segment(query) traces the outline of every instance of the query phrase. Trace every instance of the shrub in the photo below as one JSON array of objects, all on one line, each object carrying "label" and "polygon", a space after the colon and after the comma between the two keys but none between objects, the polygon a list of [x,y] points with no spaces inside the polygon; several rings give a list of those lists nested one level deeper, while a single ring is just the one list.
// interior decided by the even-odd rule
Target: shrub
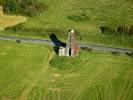
[{"label": "shrub", "polygon": [[36,1],[38,0],[2,0],[1,2],[0,0],[0,4],[3,5],[4,9],[4,10],[6,13],[21,14],[26,15],[32,17],[38,15],[41,11],[46,9],[47,7],[44,3],[40,3]]},{"label": "shrub", "polygon": [[133,25],[131,25],[129,29],[129,35],[133,35]]},{"label": "shrub", "polygon": [[128,32],[128,26],[124,25],[123,26],[119,26],[117,29],[117,31],[121,34],[127,34]]},{"label": "shrub", "polygon": [[17,2],[14,0],[4,0],[6,1],[2,2],[3,8],[4,6],[4,11],[6,11],[8,13],[12,12],[13,13],[17,12]]},{"label": "shrub", "polygon": [[101,26],[100,28],[102,33],[115,33],[115,29],[111,28],[113,27],[105,26]]},{"label": "shrub", "polygon": [[115,28],[108,26],[101,26],[100,29],[102,33],[110,35],[110,34],[117,35],[133,35],[133,25],[128,26],[130,25],[122,25],[120,26],[119,26]]},{"label": "shrub", "polygon": [[120,34],[129,35],[133,35],[133,25],[128,26],[130,25],[122,25],[124,26],[119,26],[117,29],[117,30]]},{"label": "shrub", "polygon": [[78,15],[69,15],[67,16],[69,20],[76,21],[85,21],[89,20],[89,17],[85,14],[80,14]]},{"label": "shrub", "polygon": [[24,26],[23,28],[23,24],[19,24],[17,25],[12,27],[8,27],[4,29],[7,30],[11,30],[15,31],[19,30],[23,30]]}]

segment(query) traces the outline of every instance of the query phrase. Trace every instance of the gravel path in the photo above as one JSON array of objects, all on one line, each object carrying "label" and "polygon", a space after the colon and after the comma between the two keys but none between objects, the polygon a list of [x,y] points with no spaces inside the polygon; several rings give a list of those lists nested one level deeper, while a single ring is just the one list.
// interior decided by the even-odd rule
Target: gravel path
[{"label": "gravel path", "polygon": [[[133,49],[125,48],[110,47],[109,46],[99,45],[94,44],[92,45],[82,44],[78,45],[81,46],[79,47],[83,49],[94,50],[106,51],[113,52],[124,53],[133,54]],[[54,43],[52,41],[48,40],[39,39],[27,38],[14,37],[10,36],[0,36],[0,40],[8,40],[13,41],[24,42],[39,43],[44,43],[50,45],[54,45]]]}]

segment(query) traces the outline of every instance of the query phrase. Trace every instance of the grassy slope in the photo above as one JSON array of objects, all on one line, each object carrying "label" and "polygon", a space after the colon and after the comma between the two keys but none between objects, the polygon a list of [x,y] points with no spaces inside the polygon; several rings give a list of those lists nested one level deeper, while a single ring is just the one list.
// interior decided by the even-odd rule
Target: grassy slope
[{"label": "grassy slope", "polygon": [[[3,30],[7,27],[11,27],[17,25],[26,21],[26,18],[22,16],[14,16],[4,15],[3,11],[0,11],[0,30]],[[0,7],[1,7],[1,6],[0,5]]]},{"label": "grassy slope", "polygon": [[[49,33],[53,32],[57,33],[59,37],[64,39],[66,38],[65,33],[68,29],[73,28],[79,31],[81,35],[82,38],[78,40],[87,43],[100,43],[108,45],[115,46],[128,47],[133,48],[132,41],[133,43],[133,38],[130,36],[125,36],[127,37],[122,36],[106,35],[102,34],[99,28],[101,26],[108,26],[115,27],[115,28],[121,25],[129,24],[129,25],[133,23],[133,19],[132,21],[133,15],[133,5],[131,0],[81,0],[38,0],[42,2],[44,2],[47,6],[48,4],[48,9],[40,14],[38,17],[30,18],[29,19],[24,25],[24,27],[25,31],[14,32],[8,31],[10,32],[6,32],[6,35],[11,35],[11,34],[19,36],[28,36],[45,38],[49,38]],[[70,16],[75,16],[73,15],[79,16],[83,15],[87,16],[87,19],[77,21],[71,20],[67,17]]]},{"label": "grassy slope", "polygon": [[[11,99],[23,100],[26,98],[29,100],[44,100],[44,98],[47,100],[104,100],[132,100],[133,96],[133,79],[132,81],[133,73],[133,58],[126,55],[112,55],[111,53],[97,52],[90,52],[82,51],[79,56],[75,58],[71,58],[59,57],[55,56],[50,62],[50,66],[48,65],[48,61],[51,57],[49,55],[52,49],[42,44],[39,45],[26,43],[16,44],[18,43],[12,42],[0,41],[0,91],[0,96],[3,100],[7,99]],[[47,47],[47,49],[44,48]]]}]

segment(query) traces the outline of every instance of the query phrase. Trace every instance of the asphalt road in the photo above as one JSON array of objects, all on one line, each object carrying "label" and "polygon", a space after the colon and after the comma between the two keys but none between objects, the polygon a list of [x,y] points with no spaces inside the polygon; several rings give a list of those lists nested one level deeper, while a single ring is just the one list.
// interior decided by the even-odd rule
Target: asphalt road
[{"label": "asphalt road", "polygon": [[[133,54],[133,49],[126,48],[122,48],[112,47],[101,45],[92,44],[92,45],[83,44],[79,44],[79,47],[83,49],[89,50],[93,50],[106,51],[116,53],[122,53]],[[0,40],[6,40],[20,42],[24,42],[39,43],[44,43],[50,45],[54,45],[54,43],[52,41],[48,40],[39,39],[27,38],[14,37],[10,36],[0,36]]]}]

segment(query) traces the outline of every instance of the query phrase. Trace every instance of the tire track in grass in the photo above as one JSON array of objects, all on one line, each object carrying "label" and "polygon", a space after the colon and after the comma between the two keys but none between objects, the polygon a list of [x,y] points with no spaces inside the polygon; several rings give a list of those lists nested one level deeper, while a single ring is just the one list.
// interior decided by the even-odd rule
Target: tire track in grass
[{"label": "tire track in grass", "polygon": [[37,100],[35,99],[39,100],[43,100],[43,98],[44,94],[43,89],[41,89],[36,87],[33,89],[32,90],[28,96],[29,96],[27,100]]},{"label": "tire track in grass", "polygon": [[[2,98],[2,100],[7,100],[6,98],[8,98],[8,100],[13,100],[14,100],[14,97],[19,94],[18,93],[16,90],[18,90],[19,84],[20,86],[20,81],[15,79],[9,84],[9,82],[7,86],[6,84],[6,86],[3,90],[1,94]],[[16,83],[17,83],[17,84],[16,85]],[[13,88],[13,89],[12,90],[12,88]],[[13,93],[15,94],[12,94]],[[10,95],[9,96],[9,94],[10,94]]]},{"label": "tire track in grass", "polygon": [[[1,92],[0,90],[0,95],[4,94],[5,93],[10,91],[7,91],[11,89],[8,89],[13,87],[11,86],[18,86],[14,84],[16,80],[17,82],[18,80],[17,81],[15,76],[14,78],[14,74],[12,74],[12,69],[7,65],[13,65],[11,64],[6,64],[8,63],[4,64],[4,67],[3,65],[0,71],[1,72],[0,76],[1,74],[1,77],[0,86],[1,84],[0,88]],[[10,54],[11,54],[14,49],[11,48],[13,47],[10,47],[6,48],[4,48],[4,52],[6,49],[6,51],[8,55],[6,55],[7,59],[8,58],[12,58]],[[10,60],[11,62],[15,60],[13,59]],[[12,50],[8,50],[8,48],[9,48]],[[5,56],[5,55],[4,54],[3,58]],[[5,72],[6,70],[6,74]]]},{"label": "tire track in grass", "polygon": [[[45,63],[41,69],[35,74],[38,76],[34,77],[33,78],[29,84],[29,85],[26,86],[26,87],[20,95],[20,96],[15,99],[18,100],[27,100],[27,98],[29,94],[36,85],[41,78],[43,76],[44,76],[47,70],[49,65],[49,61],[52,59],[52,55],[48,49],[47,53],[48,51],[48,58],[47,62],[45,61],[43,62]],[[45,58],[46,61],[47,58]],[[34,74],[34,76],[35,76],[35,75]]]},{"label": "tire track in grass", "polygon": [[127,85],[125,92],[123,96],[124,99],[126,100],[127,97],[128,99],[128,95],[133,88],[133,83],[129,82]]},{"label": "tire track in grass", "polygon": [[[12,86],[12,81],[16,79],[13,77],[9,79],[7,83],[6,79],[2,86],[0,83],[1,87],[0,88],[1,89],[0,94],[1,97],[3,93],[7,91],[6,90],[10,87],[11,84]],[[9,85],[9,83],[10,83],[10,84]]]},{"label": "tire track in grass", "polygon": [[130,100],[130,95],[132,95],[133,93],[133,83],[132,79],[130,79],[131,76],[132,78],[132,71],[133,70],[129,71],[127,76],[125,76],[129,78],[127,78],[126,78],[124,82],[123,83],[122,82],[120,86],[121,88],[117,97],[117,100]]}]

